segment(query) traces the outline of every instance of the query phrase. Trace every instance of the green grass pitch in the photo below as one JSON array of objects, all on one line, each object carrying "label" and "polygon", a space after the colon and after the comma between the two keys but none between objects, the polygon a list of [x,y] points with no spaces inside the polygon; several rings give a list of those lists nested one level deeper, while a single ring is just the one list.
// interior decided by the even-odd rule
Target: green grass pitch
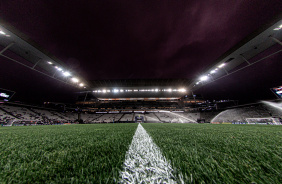
[{"label": "green grass pitch", "polygon": [[48,126],[16,127],[4,127],[0,128],[0,183],[114,183],[114,178],[119,178],[119,172],[122,168],[126,152],[131,142],[133,136],[138,124],[98,124],[96,125],[70,125]]},{"label": "green grass pitch", "polygon": [[276,183],[282,183],[282,130],[282,126],[256,125],[223,125],[201,124],[143,124],[143,126],[152,137],[155,142],[161,149],[166,158],[170,160],[175,170],[175,175],[183,174],[186,183]]},{"label": "green grass pitch", "polygon": [[[119,172],[122,168],[126,154],[138,124],[96,124],[90,125],[34,126],[30,127],[0,127],[0,183],[114,183],[119,177]],[[282,183],[281,173],[282,167],[281,155],[282,151],[282,126],[246,125],[222,125],[200,124],[146,124],[142,125],[160,148],[167,159],[171,161],[176,176],[183,174],[185,183]]]}]

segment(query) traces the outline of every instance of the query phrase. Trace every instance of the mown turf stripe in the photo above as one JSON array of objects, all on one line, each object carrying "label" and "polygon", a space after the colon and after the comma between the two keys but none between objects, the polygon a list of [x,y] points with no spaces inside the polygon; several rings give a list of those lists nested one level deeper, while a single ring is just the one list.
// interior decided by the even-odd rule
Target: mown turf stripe
[{"label": "mown turf stripe", "polygon": [[124,169],[120,175],[120,183],[176,183],[174,179],[175,178],[172,173],[173,170],[170,164],[162,154],[159,147],[154,143],[152,139],[147,133],[145,129],[139,124],[134,136],[131,144],[129,149],[126,154],[124,165]]}]

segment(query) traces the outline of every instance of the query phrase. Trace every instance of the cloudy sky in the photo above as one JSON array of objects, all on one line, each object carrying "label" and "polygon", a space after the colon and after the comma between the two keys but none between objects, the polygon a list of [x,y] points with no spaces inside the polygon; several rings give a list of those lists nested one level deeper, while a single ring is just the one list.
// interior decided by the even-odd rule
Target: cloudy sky
[{"label": "cloudy sky", "polygon": [[[184,1],[135,1],[131,0],[123,1],[92,1],[60,0],[56,1],[40,0],[33,1],[27,0],[11,0],[0,3],[0,19],[10,24],[50,53],[58,58],[88,80],[105,79],[180,78],[194,79],[199,76],[203,70],[236,44],[250,34],[281,15],[282,9],[282,3],[278,0],[206,0]],[[197,91],[208,98],[219,98],[240,99],[244,101],[271,98],[270,86],[277,85],[282,85],[281,70],[281,54],[262,62],[254,67],[243,71],[209,85]],[[73,99],[73,95],[77,90],[46,78],[15,64],[0,58],[1,87],[16,91],[15,99],[21,100],[25,98],[35,101],[66,101]]]}]

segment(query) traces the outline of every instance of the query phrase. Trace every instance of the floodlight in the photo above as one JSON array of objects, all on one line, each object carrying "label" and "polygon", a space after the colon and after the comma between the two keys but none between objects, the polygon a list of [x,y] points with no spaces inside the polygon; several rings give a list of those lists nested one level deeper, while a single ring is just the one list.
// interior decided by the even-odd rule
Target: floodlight
[{"label": "floodlight", "polygon": [[166,90],[169,92],[170,92],[173,90],[171,89]]},{"label": "floodlight", "polygon": [[212,74],[216,73],[216,70],[212,70],[211,72],[210,70],[210,74]]},{"label": "floodlight", "polygon": [[80,81],[76,78],[74,77],[70,80],[72,80],[72,82],[76,83]]},{"label": "floodlight", "polygon": [[7,37],[12,37],[9,35],[4,35]]},{"label": "floodlight", "polygon": [[208,76],[202,76],[201,78],[200,76],[200,81],[204,81],[208,80]]},{"label": "floodlight", "polygon": [[1,30],[0,30],[0,34],[5,35],[7,34],[3,31]]},{"label": "floodlight", "polygon": [[82,87],[85,85],[82,83],[80,83],[79,86]]},{"label": "floodlight", "polygon": [[222,63],[222,64],[217,67],[220,68],[221,68],[225,66],[225,63]]},{"label": "floodlight", "polygon": [[200,82],[199,81],[195,84],[198,85]]},{"label": "floodlight", "polygon": [[177,91],[181,92],[186,92],[186,89],[182,88]]},{"label": "floodlight", "polygon": [[120,91],[118,89],[114,89],[113,91],[114,93],[118,93]]},{"label": "floodlight", "polygon": [[54,64],[52,62],[48,61],[48,64],[51,64],[49,65]]},{"label": "floodlight", "polygon": [[277,30],[275,31],[282,29],[282,23],[281,25],[273,29],[273,30]]},{"label": "floodlight", "polygon": [[103,89],[103,93],[106,93],[108,91],[104,90]]},{"label": "floodlight", "polygon": [[134,88],[134,92],[137,92],[139,90],[135,89]]},{"label": "floodlight", "polygon": [[56,69],[60,71],[62,71],[62,68],[61,68],[57,66],[55,66]]},{"label": "floodlight", "polygon": [[110,92],[110,90],[107,90],[107,92]]},{"label": "floodlight", "polygon": [[124,90],[122,89],[120,89],[120,92],[124,92]]},{"label": "floodlight", "polygon": [[66,71],[66,72],[63,73],[63,75],[67,77],[72,75],[70,73]]},{"label": "floodlight", "polygon": [[155,88],[155,92],[158,92],[160,90],[156,89]]}]

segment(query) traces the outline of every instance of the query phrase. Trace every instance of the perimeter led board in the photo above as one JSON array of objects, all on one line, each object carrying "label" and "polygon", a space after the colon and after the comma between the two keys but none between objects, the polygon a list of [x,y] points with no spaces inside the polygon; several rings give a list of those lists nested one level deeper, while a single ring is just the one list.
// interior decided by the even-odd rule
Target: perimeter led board
[{"label": "perimeter led board", "polygon": [[282,99],[282,86],[277,86],[279,87],[271,88],[271,90],[278,98]]},{"label": "perimeter led board", "polygon": [[0,101],[9,101],[15,93],[15,92],[0,88]]}]

